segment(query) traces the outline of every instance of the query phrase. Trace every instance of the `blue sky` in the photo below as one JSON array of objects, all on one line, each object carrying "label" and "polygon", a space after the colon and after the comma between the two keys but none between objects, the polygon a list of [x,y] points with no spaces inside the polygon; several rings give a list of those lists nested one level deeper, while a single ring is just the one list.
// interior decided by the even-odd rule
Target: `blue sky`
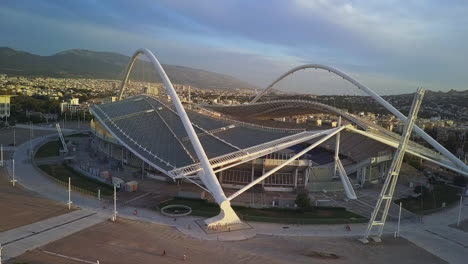
[{"label": "blue sky", "polygon": [[[129,55],[137,48],[146,47],[154,51],[163,63],[182,65],[228,74],[264,88],[277,76],[291,68],[306,63],[321,63],[337,67],[355,77],[381,94],[412,92],[419,86],[434,90],[468,90],[468,15],[468,1],[408,0],[353,1],[345,0],[235,0],[216,1],[212,0],[183,1],[173,0],[50,0],[2,0],[0,7],[0,46],[7,46],[43,55],[50,55],[66,49],[81,48],[102,51],[114,51]],[[281,84],[280,88],[297,92],[324,93],[331,91],[339,92],[346,84],[324,72],[307,71],[299,73]]]}]

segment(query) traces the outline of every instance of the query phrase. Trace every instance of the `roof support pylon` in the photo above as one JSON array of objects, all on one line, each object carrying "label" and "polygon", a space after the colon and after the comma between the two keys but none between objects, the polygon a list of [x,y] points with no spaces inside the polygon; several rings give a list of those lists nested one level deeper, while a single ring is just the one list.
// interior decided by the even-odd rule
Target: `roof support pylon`
[{"label": "roof support pylon", "polygon": [[[368,243],[368,238],[373,227],[378,227],[377,235],[373,238],[376,242],[380,242],[389,209],[392,202],[393,196],[400,171],[404,156],[418,112],[425,92],[423,88],[419,88],[416,93],[413,100],[409,115],[406,122],[399,146],[394,155],[392,163],[378,199],[373,211],[363,238],[359,240],[364,243]],[[377,218],[380,213],[382,203],[385,203],[382,214],[379,221]]]}]

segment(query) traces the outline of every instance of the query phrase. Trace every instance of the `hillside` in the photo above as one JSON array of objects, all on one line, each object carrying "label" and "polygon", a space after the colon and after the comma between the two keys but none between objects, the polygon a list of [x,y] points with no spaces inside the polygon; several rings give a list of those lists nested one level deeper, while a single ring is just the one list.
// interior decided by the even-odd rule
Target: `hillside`
[{"label": "hillside", "polygon": [[[42,56],[12,49],[7,47],[0,47],[0,73],[15,76],[19,75],[24,76],[40,76],[68,78],[86,78],[109,79],[121,79],[130,57],[121,54],[109,52],[99,52],[77,49],[64,51],[50,56]],[[190,85],[201,88],[216,89],[257,89],[255,86],[227,75],[181,66],[162,64],[172,81],[179,84]]]}]

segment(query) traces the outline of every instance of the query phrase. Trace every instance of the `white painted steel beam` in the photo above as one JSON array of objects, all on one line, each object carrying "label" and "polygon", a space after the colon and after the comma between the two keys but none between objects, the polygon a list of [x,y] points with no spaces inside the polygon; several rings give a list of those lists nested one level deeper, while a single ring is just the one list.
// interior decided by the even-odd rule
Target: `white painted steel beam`
[{"label": "white painted steel beam", "polygon": [[[250,103],[255,103],[266,93],[273,88],[274,85],[289,75],[297,71],[305,69],[321,69],[326,70],[332,73],[341,77],[345,80],[349,82],[373,98],[379,103],[405,123],[408,118],[399,111],[375,92],[355,79],[351,77],[345,73],[333,67],[325,65],[319,64],[307,64],[300,66],[296,67],[290,70],[279,77],[274,81],[265,89],[254,98]],[[468,172],[468,166],[435,140],[421,129],[418,126],[414,125],[414,131],[418,134],[432,146],[438,151],[448,158],[451,161],[460,169],[463,171]]]},{"label": "white painted steel beam", "polygon": [[347,198],[353,200],[357,199],[357,197],[349,178],[339,158],[338,160],[337,158],[338,172],[343,185]]},{"label": "white painted steel beam", "polygon": [[230,224],[242,222],[240,220],[231,207],[230,202],[225,195],[220,185],[197,135],[187,114],[169,78],[160,63],[155,56],[150,50],[144,48],[136,51],[133,55],[128,66],[124,79],[121,86],[121,90],[119,96],[119,100],[121,100],[124,92],[126,83],[128,79],[133,66],[139,55],[144,54],[151,63],[158,73],[175,107],[192,145],[197,155],[203,170],[199,172],[200,178],[204,184],[211,192],[215,201],[221,206],[221,214],[206,221],[207,224]]},{"label": "white painted steel beam", "polygon": [[[333,176],[336,177],[338,163],[339,161],[339,154],[340,138],[340,134],[339,132],[336,136],[335,151],[334,160],[335,158],[334,168],[334,172]],[[339,116],[338,123],[338,127],[340,127],[342,122],[341,116]]]},{"label": "white painted steel beam", "polygon": [[303,155],[309,151],[316,147],[344,129],[347,127],[343,126],[329,131],[327,131],[327,135],[322,138],[311,145],[290,158],[280,165],[269,171],[260,177],[256,179],[236,192],[230,196],[229,195],[228,200],[231,200],[235,198],[255,185],[259,183],[274,173],[290,163]]},{"label": "white painted steel beam", "polygon": [[[286,148],[315,138],[330,130],[321,130],[319,131],[306,131],[286,137],[275,140],[248,148],[241,151],[230,153],[211,159],[210,162],[213,168],[219,168],[216,172],[230,168],[234,164],[238,165],[254,159]],[[196,173],[201,169],[200,164],[195,164],[175,169],[169,172],[174,178],[180,177],[180,175],[190,175]]]},{"label": "white painted steel beam", "polygon": [[[410,154],[418,157],[448,169],[465,176],[468,177],[468,172],[462,170],[457,167],[449,160],[440,160],[439,157],[432,155],[429,153],[422,152],[415,148],[408,146],[405,151]],[[387,138],[382,137],[375,134],[349,127],[347,129],[353,132],[358,133],[365,136],[394,148],[398,148],[398,141],[393,139]]]}]

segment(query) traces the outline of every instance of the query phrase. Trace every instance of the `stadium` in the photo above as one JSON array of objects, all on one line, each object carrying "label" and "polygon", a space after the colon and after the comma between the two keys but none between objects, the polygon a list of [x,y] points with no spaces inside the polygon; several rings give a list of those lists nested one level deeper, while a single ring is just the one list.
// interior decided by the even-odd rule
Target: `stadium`
[{"label": "stadium", "polygon": [[[148,165],[146,176],[158,181],[179,182],[191,182],[210,194],[222,210],[219,216],[206,220],[207,225],[240,223],[230,204],[241,198],[247,190],[263,192],[318,192],[341,191],[349,199],[356,199],[355,189],[364,185],[383,181],[388,173],[402,136],[336,107],[317,102],[304,100],[262,100],[263,96],[277,83],[294,72],[309,68],[326,70],[341,77],[374,99],[403,122],[408,118],[370,89],[339,70],[323,65],[314,64],[297,67],[281,76],[249,103],[238,105],[210,105],[182,104],[172,84],[155,56],[148,49],[141,49],[135,53],[127,68],[118,100],[114,102],[91,106],[90,110],[95,118],[91,123],[94,147],[121,164],[138,167],[143,163]],[[423,131],[416,126],[413,131],[430,144],[432,149],[410,141],[404,150],[410,155],[468,177],[468,167]],[[125,97],[125,91],[132,68],[141,54],[149,60],[167,88],[159,94],[141,94]],[[241,121],[247,116],[252,120],[266,120],[303,114],[317,111],[326,112],[337,117],[338,122],[312,129],[293,129],[266,126],[260,123]]]}]

